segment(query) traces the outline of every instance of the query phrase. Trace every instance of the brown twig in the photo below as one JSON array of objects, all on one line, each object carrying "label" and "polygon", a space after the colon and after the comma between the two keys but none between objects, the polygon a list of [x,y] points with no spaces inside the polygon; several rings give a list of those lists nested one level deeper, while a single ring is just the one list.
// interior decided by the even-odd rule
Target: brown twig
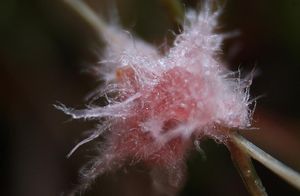
[{"label": "brown twig", "polygon": [[267,194],[263,185],[260,179],[257,174],[253,165],[251,159],[248,154],[241,149],[236,143],[235,141],[228,141],[227,146],[230,151],[232,160],[235,166],[239,172],[241,177],[242,177],[243,181],[247,188],[250,194],[254,196],[266,196]]},{"label": "brown twig", "polygon": [[235,133],[230,136],[232,144],[241,150],[240,151],[258,161],[282,178],[287,182],[299,190],[300,190],[300,174],[287,166],[259,148],[237,133]]}]

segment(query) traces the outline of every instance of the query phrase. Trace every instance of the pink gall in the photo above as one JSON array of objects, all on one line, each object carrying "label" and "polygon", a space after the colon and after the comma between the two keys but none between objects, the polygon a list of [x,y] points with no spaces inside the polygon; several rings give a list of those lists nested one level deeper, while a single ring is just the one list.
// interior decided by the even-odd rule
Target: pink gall
[{"label": "pink gall", "polygon": [[96,138],[104,132],[106,139],[100,154],[87,166],[82,171],[82,185],[73,192],[84,190],[96,177],[110,171],[120,168],[128,162],[134,163],[141,162],[153,170],[153,182],[157,181],[158,176],[155,171],[163,168],[168,184],[172,187],[180,187],[184,178],[185,159],[195,140],[200,140],[204,137],[209,137],[225,143],[228,131],[233,128],[245,128],[250,126],[252,112],[249,108],[250,103],[248,90],[249,86],[244,84],[243,79],[232,77],[236,74],[227,69],[225,65],[218,57],[224,35],[213,32],[217,25],[217,20],[220,10],[213,11],[207,6],[198,13],[191,11],[187,12],[182,34],[176,37],[174,44],[166,54],[161,54],[154,46],[139,39],[132,37],[115,27],[109,27],[106,31],[114,35],[114,40],[104,37],[107,45],[99,69],[102,77],[105,81],[105,85],[93,95],[92,100],[105,95],[109,104],[103,107],[91,105],[87,109],[79,110],[68,108],[63,105],[56,107],[75,119],[97,119],[102,125],[88,138],[78,144],[71,152],[72,153],[81,145]]}]

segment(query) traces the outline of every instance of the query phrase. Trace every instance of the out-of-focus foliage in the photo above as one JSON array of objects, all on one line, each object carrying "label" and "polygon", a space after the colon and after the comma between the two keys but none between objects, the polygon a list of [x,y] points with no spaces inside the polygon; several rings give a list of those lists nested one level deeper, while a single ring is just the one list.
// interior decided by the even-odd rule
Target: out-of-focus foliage
[{"label": "out-of-focus foliage", "polygon": [[[71,187],[77,180],[76,176],[79,166],[88,159],[87,154],[93,155],[93,151],[86,151],[94,144],[88,144],[67,160],[65,156],[75,143],[85,136],[80,132],[93,127],[93,123],[69,122],[63,114],[55,110],[52,105],[58,100],[73,106],[84,105],[84,96],[98,85],[92,73],[86,69],[97,62],[101,49],[101,44],[96,33],[79,17],[59,0],[26,0],[1,0],[0,5],[0,36],[1,94],[0,98],[1,118],[0,145],[1,153],[1,195],[25,196],[56,195]],[[241,35],[229,39],[224,46],[224,52],[222,56],[232,68],[250,70],[255,67],[259,74],[255,80],[252,89],[253,96],[267,94],[259,100],[255,119],[255,124],[260,130],[248,131],[247,135],[261,147],[293,167],[300,170],[299,150],[300,146],[300,79],[299,75],[300,69],[300,2],[296,0],[255,0],[251,1],[227,0],[221,20],[220,31],[239,31]],[[232,166],[228,152],[220,145],[208,141],[201,144],[207,156],[207,161],[202,160],[200,154],[194,153],[189,162],[189,173],[186,185],[181,195],[247,195],[243,185],[237,173]],[[118,0],[115,5],[103,0],[89,0],[88,2],[100,15],[113,22],[116,17],[112,15],[116,5],[124,28],[131,30],[144,39],[161,47],[163,52],[165,38],[173,39],[171,31],[178,32],[177,26],[171,19],[159,0]],[[149,177],[140,167],[128,168],[128,172],[121,171],[100,179],[96,188],[86,195],[150,195]],[[270,195],[298,195],[298,192],[257,163],[258,172]],[[182,1],[186,9],[197,6],[197,0]]]}]

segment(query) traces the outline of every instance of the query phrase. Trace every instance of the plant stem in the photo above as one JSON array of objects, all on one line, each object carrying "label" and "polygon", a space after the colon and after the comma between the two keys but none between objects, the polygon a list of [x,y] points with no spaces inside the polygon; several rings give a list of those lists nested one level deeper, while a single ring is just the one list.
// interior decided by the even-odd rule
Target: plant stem
[{"label": "plant stem", "polygon": [[235,144],[242,151],[261,163],[290,184],[299,190],[300,190],[300,174],[287,166],[262,150],[237,133],[235,133],[231,135],[231,142]]},{"label": "plant stem", "polygon": [[100,34],[101,34],[103,39],[105,39],[106,42],[110,42],[118,40],[118,39],[114,32],[108,26],[91,8],[87,6],[88,5],[80,0],[64,0],[64,2],[68,5],[75,11],[92,27]]},{"label": "plant stem", "polygon": [[251,159],[248,154],[243,151],[239,146],[237,146],[235,142],[228,142],[227,147],[229,148],[231,155],[232,160],[234,164],[238,170],[243,180],[243,181],[247,188],[250,194],[254,196],[267,196],[267,194],[264,187],[261,182],[260,178],[258,176],[252,163]]}]

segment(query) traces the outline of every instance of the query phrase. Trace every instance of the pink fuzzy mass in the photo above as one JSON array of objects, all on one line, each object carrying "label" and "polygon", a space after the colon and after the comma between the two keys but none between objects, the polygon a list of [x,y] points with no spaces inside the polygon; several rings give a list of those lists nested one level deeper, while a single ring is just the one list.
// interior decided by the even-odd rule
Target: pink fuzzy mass
[{"label": "pink fuzzy mass", "polygon": [[[107,45],[104,55],[103,66],[99,67],[99,71],[106,84],[101,90],[96,92],[94,97],[106,96],[109,103],[106,107],[91,106],[83,110],[76,110],[60,106],[56,106],[74,118],[97,119],[102,123],[101,127],[95,130],[91,137],[81,142],[75,149],[82,144],[98,137],[103,131],[107,131],[105,144],[101,150],[101,154],[83,170],[82,187],[79,189],[84,189],[93,179],[107,171],[119,168],[126,163],[143,162],[151,168],[165,168],[167,181],[170,186],[177,187],[182,183],[185,156],[195,140],[200,140],[204,135],[224,142],[227,132],[217,127],[238,128],[249,127],[252,113],[249,107],[248,81],[244,81],[239,78],[235,78],[236,73],[227,70],[223,63],[217,58],[224,36],[214,32],[220,10],[213,12],[206,6],[199,14],[192,11],[187,12],[183,33],[175,39],[173,47],[164,55],[160,54],[155,47],[138,39],[133,39],[115,27],[110,27],[109,31],[114,35],[113,41],[104,35]],[[153,174],[153,181],[157,181],[157,175]]]}]

